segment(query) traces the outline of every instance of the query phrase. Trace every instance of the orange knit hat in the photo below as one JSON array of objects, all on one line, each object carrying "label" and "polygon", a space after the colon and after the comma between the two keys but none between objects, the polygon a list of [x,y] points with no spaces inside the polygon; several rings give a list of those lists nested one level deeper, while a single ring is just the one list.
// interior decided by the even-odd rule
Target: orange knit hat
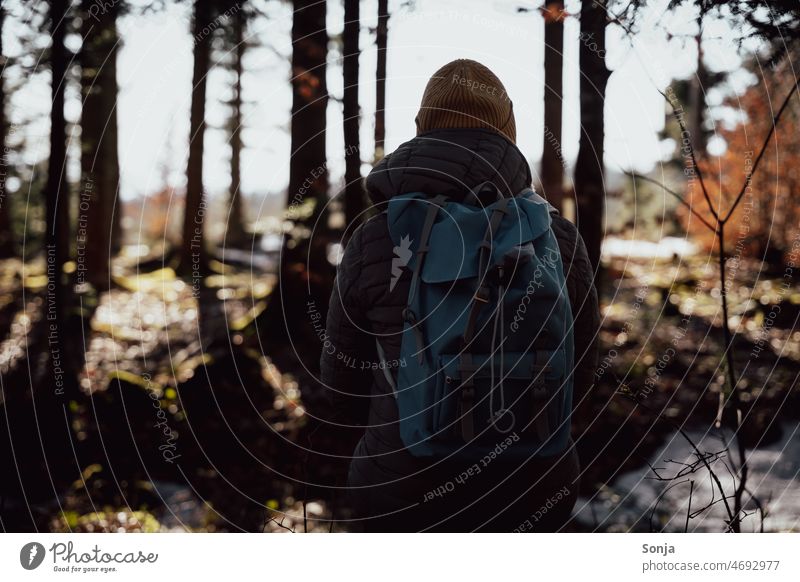
[{"label": "orange knit hat", "polygon": [[434,129],[459,128],[487,128],[503,134],[512,142],[516,143],[516,127],[512,103],[502,83],[494,73],[484,65],[470,59],[458,59],[441,67],[430,79],[423,94],[421,105],[416,120],[418,134]]}]

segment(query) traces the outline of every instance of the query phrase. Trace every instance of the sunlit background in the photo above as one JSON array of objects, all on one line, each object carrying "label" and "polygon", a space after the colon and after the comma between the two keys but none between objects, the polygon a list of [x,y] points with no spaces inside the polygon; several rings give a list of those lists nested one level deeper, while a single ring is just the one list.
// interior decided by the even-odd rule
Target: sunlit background
[{"label": "sunlit background", "polygon": [[[471,58],[484,63],[499,75],[515,104],[519,146],[535,167],[541,155],[543,128],[543,20],[537,11],[518,12],[525,2],[512,0],[390,1],[386,128],[387,152],[415,134],[414,120],[426,81],[437,68],[454,58]],[[188,146],[192,51],[189,4],[169,4],[162,13],[135,8],[119,20],[121,47],[118,64],[119,97],[118,102],[121,194],[125,201],[152,194],[166,186],[183,187]],[[607,64],[613,72],[606,93],[606,165],[613,185],[615,172],[632,169],[643,173],[653,169],[673,148],[659,139],[666,113],[664,98],[659,93],[671,80],[691,78],[697,67],[695,8],[666,11],[667,0],[650,3],[634,38],[620,27],[608,27]],[[291,4],[271,2],[264,4],[268,17],[258,17],[248,24],[248,48],[243,79],[245,106],[242,163],[242,194],[265,202],[264,213],[281,212],[289,173],[290,65]],[[209,74],[204,182],[211,197],[223,194],[229,185],[226,110],[221,101],[229,97],[229,74],[215,66]],[[13,95],[8,112],[12,122],[30,118],[24,160],[31,165],[48,157],[49,72],[44,65]],[[577,155],[579,134],[577,53],[579,29],[577,17],[565,20],[563,150],[566,162],[572,165]],[[370,1],[362,3],[360,88],[362,152],[372,152],[373,134],[376,6]],[[704,62],[711,71],[741,71],[741,51],[726,20],[707,19],[703,33]],[[340,103],[332,98],[328,108],[328,157],[333,185],[343,176],[343,148]],[[335,40],[342,27],[342,7],[337,3],[329,3],[328,26],[331,37],[327,77],[330,95],[341,97],[340,47]],[[11,57],[21,49],[16,34],[25,27],[24,11],[11,2],[3,41]],[[743,71],[705,95],[710,108],[755,80],[751,74]],[[72,90],[67,99],[67,119],[77,123],[81,111],[77,93]],[[70,176],[77,181],[80,169],[74,155]],[[725,144],[711,140],[710,149],[720,154]],[[565,10],[578,12],[580,3],[567,1]],[[78,38],[67,39],[75,51],[81,46]],[[362,154],[366,172],[370,157]],[[17,181],[8,188],[22,187]]]}]

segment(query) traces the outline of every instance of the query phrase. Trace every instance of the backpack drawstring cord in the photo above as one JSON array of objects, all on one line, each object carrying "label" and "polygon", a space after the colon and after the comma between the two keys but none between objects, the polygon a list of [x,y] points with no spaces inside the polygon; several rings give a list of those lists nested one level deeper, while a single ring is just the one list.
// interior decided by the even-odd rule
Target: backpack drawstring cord
[{"label": "backpack drawstring cord", "polygon": [[[505,287],[501,284],[498,288],[498,303],[493,324],[493,329],[491,346],[492,354],[490,357],[490,386],[489,403],[491,424],[497,428],[495,425],[498,418],[506,412],[505,405],[505,398],[503,381],[504,377],[504,303]],[[494,394],[497,387],[495,383],[495,364],[494,353],[498,350],[497,343],[497,339],[498,325],[501,329],[500,334],[499,350],[500,354],[500,377],[499,396],[500,406],[496,413],[494,407]],[[502,269],[500,269],[500,276],[502,279]]]}]

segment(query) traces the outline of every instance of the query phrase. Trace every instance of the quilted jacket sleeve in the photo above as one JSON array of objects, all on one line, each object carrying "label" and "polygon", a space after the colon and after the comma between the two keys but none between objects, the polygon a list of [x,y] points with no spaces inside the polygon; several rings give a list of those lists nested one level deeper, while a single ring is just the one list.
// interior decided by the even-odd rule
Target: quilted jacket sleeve
[{"label": "quilted jacket sleeve", "polygon": [[[571,306],[573,311],[575,352],[574,389],[573,398],[576,420],[591,418],[592,413],[599,413],[603,405],[591,391],[598,362],[598,333],[600,325],[600,316],[597,291],[594,285],[593,271],[584,242],[574,225],[560,216],[554,216],[553,228],[557,238],[562,256]],[[584,427],[575,427],[580,431]]]},{"label": "quilted jacket sleeve", "polygon": [[359,283],[361,277],[362,241],[362,229],[358,228],[354,233],[346,248],[343,258],[339,265],[330,300],[326,326],[326,334],[321,359],[321,377],[333,414],[331,421],[350,426],[362,426],[367,424],[370,388],[372,378],[367,359],[374,352],[361,299]]}]

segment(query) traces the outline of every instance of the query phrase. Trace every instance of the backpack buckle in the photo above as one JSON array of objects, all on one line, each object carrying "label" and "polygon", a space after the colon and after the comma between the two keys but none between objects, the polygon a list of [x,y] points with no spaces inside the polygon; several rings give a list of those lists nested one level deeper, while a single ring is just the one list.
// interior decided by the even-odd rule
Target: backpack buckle
[{"label": "backpack buckle", "polygon": [[474,300],[484,303],[488,303],[490,298],[490,292],[488,287],[482,285],[476,292],[474,296]]},{"label": "backpack buckle", "polygon": [[401,316],[404,322],[411,324],[415,324],[417,320],[416,315],[412,310],[407,307],[403,309]]}]

